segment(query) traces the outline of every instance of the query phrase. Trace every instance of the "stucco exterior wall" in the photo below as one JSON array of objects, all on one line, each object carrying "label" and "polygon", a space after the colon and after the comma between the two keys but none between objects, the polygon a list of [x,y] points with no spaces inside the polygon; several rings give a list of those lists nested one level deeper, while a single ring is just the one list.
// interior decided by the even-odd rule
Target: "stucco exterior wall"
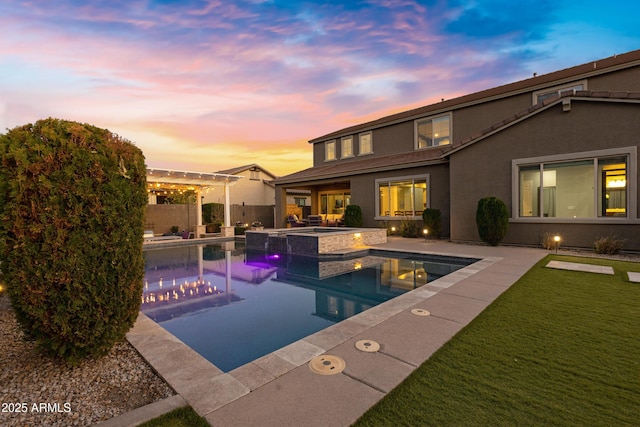
[{"label": "stucco exterior wall", "polygon": [[[243,201],[247,205],[273,205],[275,201],[275,191],[273,187],[266,184],[262,181],[262,178],[267,179],[268,175],[261,174],[261,179],[250,179],[249,175],[251,171],[246,171],[246,174],[242,174],[243,177],[230,187],[230,204],[235,204],[242,205]],[[225,203],[223,187],[218,188],[212,188],[202,194],[204,197],[203,203]]]},{"label": "stucco exterior wall", "polygon": [[[481,197],[494,196],[503,200],[508,206],[512,220],[504,242],[532,245],[539,245],[545,232],[560,233],[568,246],[591,247],[596,237],[605,236],[612,232],[627,238],[626,249],[640,249],[640,225],[622,221],[595,220],[590,223],[570,223],[542,217],[537,223],[517,221],[512,210],[512,186],[518,184],[512,184],[512,159],[535,157],[609,149],[617,147],[640,146],[640,107],[636,104],[572,100],[570,112],[564,112],[561,104],[552,107],[455,153],[450,156],[451,186],[451,239],[458,241],[480,241],[474,219],[478,201]],[[640,189],[635,182],[636,196]]]},{"label": "stucco exterior wall", "polygon": [[[378,179],[410,176],[429,175],[429,195],[430,207],[440,209],[442,216],[443,225],[442,236],[449,236],[449,173],[447,163],[428,166],[402,169],[355,176],[351,178],[351,204],[360,206],[363,213],[363,227],[380,227],[385,220],[376,219],[375,203],[378,196],[375,181]],[[395,223],[400,224],[401,218],[394,220],[388,220],[388,224]]]}]

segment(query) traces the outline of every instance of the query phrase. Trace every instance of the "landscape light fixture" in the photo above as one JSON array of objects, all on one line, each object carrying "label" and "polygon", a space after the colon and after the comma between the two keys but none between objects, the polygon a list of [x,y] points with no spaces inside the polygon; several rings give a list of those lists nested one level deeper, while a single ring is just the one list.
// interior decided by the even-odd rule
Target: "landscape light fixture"
[{"label": "landscape light fixture", "polygon": [[555,235],[553,239],[555,243],[555,250],[556,254],[558,253],[558,249],[559,243],[561,239],[562,238],[558,235]]},{"label": "landscape light fixture", "polygon": [[425,241],[427,240],[428,233],[428,229],[426,227],[424,230],[423,228],[423,233]]}]

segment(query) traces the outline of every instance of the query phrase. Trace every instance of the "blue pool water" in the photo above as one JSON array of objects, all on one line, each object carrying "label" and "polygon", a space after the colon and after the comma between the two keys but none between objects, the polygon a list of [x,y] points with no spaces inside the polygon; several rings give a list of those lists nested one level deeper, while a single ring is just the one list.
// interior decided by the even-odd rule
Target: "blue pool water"
[{"label": "blue pool water", "polygon": [[194,245],[145,250],[146,271],[141,310],[220,369],[227,372],[396,296],[425,284],[476,261],[471,259],[388,253],[371,251],[367,256],[337,261],[320,261],[314,258],[247,252],[240,243],[224,242],[216,245]]}]

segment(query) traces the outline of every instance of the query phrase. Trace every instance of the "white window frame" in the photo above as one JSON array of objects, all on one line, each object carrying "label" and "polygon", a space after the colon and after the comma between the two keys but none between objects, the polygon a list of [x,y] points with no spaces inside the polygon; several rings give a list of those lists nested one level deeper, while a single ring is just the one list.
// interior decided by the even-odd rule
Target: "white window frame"
[{"label": "white window frame", "polygon": [[[366,131],[368,132],[363,132],[358,135],[359,144],[358,145],[358,155],[360,156],[373,154],[374,150],[373,149],[373,136],[372,131]],[[370,149],[366,152],[362,150],[363,146],[362,137],[368,135],[369,137],[369,145]]]},{"label": "white window frame", "polygon": [[[374,220],[399,220],[405,217],[394,216],[390,214],[389,216],[380,215],[381,210],[380,207],[380,183],[382,182],[389,183],[393,181],[403,181],[412,180],[415,190],[415,180],[425,181],[427,186],[426,193],[426,209],[430,208],[430,195],[431,191],[430,180],[430,174],[419,174],[421,175],[399,176],[385,177],[376,179],[374,188],[375,194],[374,198],[375,202],[375,215]],[[415,200],[413,200],[414,193],[412,190],[411,196],[412,198],[411,203],[415,208]],[[422,217],[420,216],[413,215],[411,219],[418,219]]]},{"label": "white window frame", "polygon": [[[414,120],[414,150],[422,150],[435,148],[445,146],[451,146],[453,139],[453,118],[450,112],[448,113],[425,117],[418,119]],[[427,121],[431,121],[439,119],[447,116],[449,123],[449,144],[444,144],[440,145],[423,147],[419,147],[419,136],[418,134],[419,124]]]},{"label": "white window frame", "polygon": [[[353,149],[353,138],[352,136],[349,136],[341,138],[341,158],[349,158],[354,156]],[[349,153],[345,153],[345,149],[346,147],[350,147]]]},{"label": "white window frame", "polygon": [[[639,223],[637,216],[637,193],[638,189],[637,156],[637,146],[617,148],[537,157],[516,159],[512,159],[512,216],[510,222],[566,223]],[[539,216],[520,216],[520,197],[519,178],[520,168],[524,166],[531,166],[570,161],[591,160],[610,157],[621,157],[626,155],[628,168],[627,173],[627,211],[625,217],[604,217],[598,216],[598,162],[594,161],[594,218],[572,218],[544,217],[541,208]]]},{"label": "white window frame", "polygon": [[[325,162],[333,161],[337,160],[336,141],[336,139],[325,142]],[[332,155],[332,158],[329,158],[329,154],[331,151]]]},{"label": "white window frame", "polygon": [[[585,79],[583,80],[577,81],[561,85],[550,87],[533,92],[532,97],[532,105],[536,105],[539,101],[539,97],[543,95],[552,94],[559,94],[564,91],[573,89],[574,90],[588,90],[587,84],[587,80]],[[583,89],[575,89],[575,87],[581,85]]]}]

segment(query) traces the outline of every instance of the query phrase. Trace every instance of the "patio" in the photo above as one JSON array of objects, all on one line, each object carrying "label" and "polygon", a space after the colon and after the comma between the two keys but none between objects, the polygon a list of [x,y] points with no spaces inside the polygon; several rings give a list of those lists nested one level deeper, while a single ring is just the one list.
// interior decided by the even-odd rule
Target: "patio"
[{"label": "patio", "polygon": [[[283,348],[228,373],[223,373],[142,314],[133,330],[129,332],[128,339],[182,398],[213,425],[349,425],[392,389],[524,274],[530,267],[548,253],[544,250],[527,248],[475,246],[413,239],[391,238],[386,244],[375,246],[386,249],[483,258],[476,263]],[[344,371],[336,375],[318,375],[309,369],[308,362],[320,355],[337,356],[345,361]],[[370,340],[380,344],[379,352],[363,352],[354,347],[359,340]],[[127,417],[134,417],[140,409],[104,423],[104,425],[127,425]],[[413,309],[430,312],[431,316],[418,316],[412,313]],[[165,411],[176,404],[174,399],[167,403]]]}]

